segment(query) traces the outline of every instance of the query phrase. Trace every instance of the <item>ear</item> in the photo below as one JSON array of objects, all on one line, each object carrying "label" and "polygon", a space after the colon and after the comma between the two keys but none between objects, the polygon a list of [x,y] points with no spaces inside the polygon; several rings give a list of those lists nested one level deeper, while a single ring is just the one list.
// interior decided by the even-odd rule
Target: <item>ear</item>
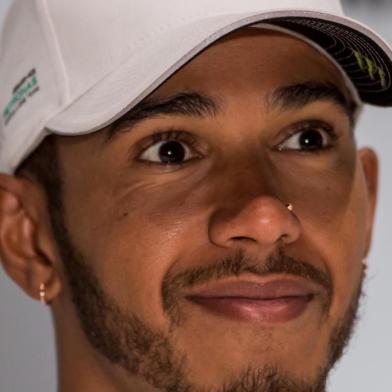
[{"label": "ear", "polygon": [[372,149],[368,148],[364,148],[359,151],[359,158],[361,162],[365,180],[367,187],[367,204],[368,210],[366,236],[366,245],[364,257],[365,259],[368,255],[371,243],[376,208],[378,191],[378,171],[379,173],[378,164],[378,159],[376,153]]},{"label": "ear", "polygon": [[37,183],[26,178],[15,177],[0,173],[0,258],[6,272],[27,294],[36,299],[40,299],[40,285],[45,284],[45,299],[48,304],[61,292],[60,265],[59,260],[51,233],[46,204],[46,199],[43,191]]}]

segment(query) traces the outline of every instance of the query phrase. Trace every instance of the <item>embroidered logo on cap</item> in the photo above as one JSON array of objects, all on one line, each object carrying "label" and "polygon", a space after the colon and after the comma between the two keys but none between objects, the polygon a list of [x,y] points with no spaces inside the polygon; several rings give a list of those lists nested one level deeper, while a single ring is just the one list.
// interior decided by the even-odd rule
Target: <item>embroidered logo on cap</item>
[{"label": "embroidered logo on cap", "polygon": [[384,70],[373,61],[371,59],[364,55],[360,52],[356,50],[353,50],[353,53],[361,70],[367,72],[371,80],[376,80],[377,77],[382,87],[384,88],[387,86],[386,79],[386,74]]},{"label": "embroidered logo on cap", "polygon": [[3,116],[4,124],[7,125],[20,108],[27,102],[27,100],[39,91],[39,85],[35,69],[32,69],[27,75],[23,77],[21,81],[15,86],[12,92],[13,96],[3,111],[2,116]]}]

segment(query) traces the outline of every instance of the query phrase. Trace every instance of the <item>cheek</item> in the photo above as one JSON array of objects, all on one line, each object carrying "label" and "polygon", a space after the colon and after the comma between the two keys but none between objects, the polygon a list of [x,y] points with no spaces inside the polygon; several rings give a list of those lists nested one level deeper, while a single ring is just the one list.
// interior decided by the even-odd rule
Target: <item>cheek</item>
[{"label": "cheek", "polygon": [[206,219],[206,206],[202,181],[196,177],[179,188],[177,183],[159,184],[136,180],[118,189],[116,194],[106,192],[97,186],[97,191],[90,195],[89,203],[83,206],[84,213],[82,219],[79,213],[78,224],[72,224],[72,230],[74,241],[92,265],[106,292],[114,298],[124,309],[137,314],[150,325],[163,328],[168,319],[163,315],[161,290],[163,278],[167,272],[181,257],[181,261],[188,248],[195,247],[196,241],[205,244],[207,231],[202,230],[206,226],[201,222]]},{"label": "cheek", "polygon": [[329,232],[332,230],[339,230],[340,225],[345,223],[344,217],[355,201],[355,195],[352,194],[357,181],[356,174],[357,170],[356,153],[353,149],[348,150],[344,152],[339,152],[338,156],[329,158],[299,158],[298,161],[287,161],[284,167],[279,166],[280,187],[282,192],[289,201],[295,205],[295,209],[300,215],[300,220],[309,223],[318,228],[319,232]]},{"label": "cheek", "polygon": [[295,207],[295,211],[301,223],[303,230],[302,241],[305,249],[314,248],[332,276],[335,288],[335,297],[331,312],[339,316],[347,309],[361,279],[362,267],[362,259],[366,248],[367,209],[366,186],[356,154],[352,153],[337,161],[335,165],[326,170],[317,173],[309,174],[304,177],[298,177],[297,186],[287,187],[286,193],[290,195],[290,200]]}]

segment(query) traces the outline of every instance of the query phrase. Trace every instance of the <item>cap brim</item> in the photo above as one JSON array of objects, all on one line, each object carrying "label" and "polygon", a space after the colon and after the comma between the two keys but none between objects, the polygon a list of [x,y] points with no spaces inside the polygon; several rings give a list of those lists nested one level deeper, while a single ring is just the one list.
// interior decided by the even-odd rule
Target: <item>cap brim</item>
[{"label": "cap brim", "polygon": [[273,19],[269,23],[300,33],[326,50],[331,57],[339,64],[355,86],[363,102],[379,106],[392,106],[392,82],[391,77],[392,71],[391,52],[389,47],[373,32],[349,20],[345,19],[343,25],[334,21],[329,21],[307,17],[287,17]]},{"label": "cap brim", "polygon": [[84,94],[49,121],[46,127],[55,133],[64,134],[80,134],[89,133],[107,126],[128,111],[147,96],[185,64],[207,47],[226,35],[240,28],[262,22],[279,26],[291,30],[307,37],[328,52],[342,68],[354,84],[363,102],[383,106],[392,106],[392,51],[386,42],[373,31],[361,24],[349,18],[324,13],[309,11],[282,10],[278,12],[254,14],[226,15],[202,20],[168,32],[152,42],[146,42],[144,49],[132,55],[127,62],[114,70],[91,88]]}]

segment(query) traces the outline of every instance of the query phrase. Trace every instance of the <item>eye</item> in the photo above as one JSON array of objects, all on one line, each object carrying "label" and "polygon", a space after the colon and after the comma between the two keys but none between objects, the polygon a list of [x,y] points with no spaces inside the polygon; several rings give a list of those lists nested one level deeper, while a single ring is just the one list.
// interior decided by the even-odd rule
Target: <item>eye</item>
[{"label": "eye", "polygon": [[138,160],[164,165],[180,165],[192,160],[200,157],[193,147],[195,140],[190,134],[186,134],[183,132],[172,131],[167,133],[154,134],[152,142],[148,147],[144,149],[142,153],[138,158]]},{"label": "eye", "polygon": [[278,151],[290,150],[310,152],[315,152],[327,149],[333,146],[333,143],[337,136],[334,130],[326,124],[314,123],[304,124],[297,126],[295,130],[291,132],[291,136],[278,146]]}]

